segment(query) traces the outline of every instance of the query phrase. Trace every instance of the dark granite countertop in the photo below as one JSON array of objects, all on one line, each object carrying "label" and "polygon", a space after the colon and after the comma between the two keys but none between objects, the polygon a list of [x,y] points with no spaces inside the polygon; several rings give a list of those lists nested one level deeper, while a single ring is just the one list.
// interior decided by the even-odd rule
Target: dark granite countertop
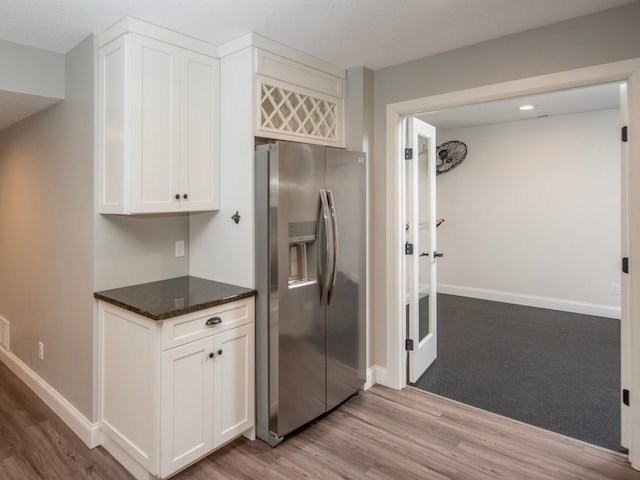
[{"label": "dark granite countertop", "polygon": [[176,278],[108,290],[93,293],[95,298],[105,301],[154,320],[161,320],[231,302],[256,295],[256,290],[190,276]]}]

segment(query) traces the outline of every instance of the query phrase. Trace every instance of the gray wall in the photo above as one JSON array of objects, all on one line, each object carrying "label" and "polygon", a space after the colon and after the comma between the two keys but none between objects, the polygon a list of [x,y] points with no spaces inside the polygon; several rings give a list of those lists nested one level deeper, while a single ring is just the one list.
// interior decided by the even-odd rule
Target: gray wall
[{"label": "gray wall", "polygon": [[6,41],[0,39],[0,90],[3,90],[47,97],[53,97],[61,99],[65,97],[65,54],[51,52]]},{"label": "gray wall", "polygon": [[[66,100],[0,132],[0,291],[0,315],[10,322],[12,352],[90,419],[92,413],[93,325],[92,278],[93,272],[92,231],[93,194],[93,43],[90,37],[68,53],[65,60]],[[44,342],[44,362],[38,359],[38,341]]]},{"label": "gray wall", "polygon": [[[619,317],[620,295],[611,295],[611,284],[620,285],[621,231],[620,214],[621,184],[620,111],[612,109],[437,131],[437,143],[459,139],[467,144],[468,154],[463,164],[448,173],[437,176],[437,217],[447,220],[438,228],[437,248],[446,254],[438,263],[438,291],[481,298],[488,294],[508,302],[538,301],[546,308],[588,311],[593,315]],[[426,185],[426,168],[421,168],[421,179]]]},{"label": "gray wall", "polygon": [[65,93],[65,55],[0,40],[0,130],[7,127],[63,100]]},{"label": "gray wall", "polygon": [[[345,124],[345,141],[347,149],[366,152],[367,156],[367,186],[371,185],[371,173],[373,138],[373,71],[363,67],[356,67],[347,70],[345,86]],[[374,343],[374,330],[371,323],[370,290],[371,279],[367,277],[367,322],[366,351],[367,367],[372,364],[372,347]],[[367,272],[371,271],[370,247],[372,239],[369,229],[367,235]],[[367,227],[370,228],[370,209],[367,209]],[[370,204],[371,192],[367,190],[368,205]]]},{"label": "gray wall", "polygon": [[[189,214],[132,216],[102,215],[95,213],[95,239],[94,243],[95,265],[94,290],[97,291],[182,276],[189,274]],[[175,244],[176,240],[185,240],[185,256],[175,258]]]},{"label": "gray wall", "polygon": [[373,237],[372,258],[382,259],[372,264],[372,312],[375,331],[375,357],[373,363],[382,366],[386,366],[386,296],[387,284],[385,259],[386,255],[386,182],[385,178],[386,146],[385,113],[387,104],[412,99],[573,69],[640,57],[640,1],[635,3],[595,14],[508,36],[376,71],[374,77],[374,148],[372,186],[373,195],[371,232]]},{"label": "gray wall", "polygon": [[374,72],[364,67],[355,67],[346,71],[345,92],[345,116],[346,120],[345,133],[345,138],[346,148],[359,151],[363,151],[369,155],[372,148],[373,132],[373,84]]}]

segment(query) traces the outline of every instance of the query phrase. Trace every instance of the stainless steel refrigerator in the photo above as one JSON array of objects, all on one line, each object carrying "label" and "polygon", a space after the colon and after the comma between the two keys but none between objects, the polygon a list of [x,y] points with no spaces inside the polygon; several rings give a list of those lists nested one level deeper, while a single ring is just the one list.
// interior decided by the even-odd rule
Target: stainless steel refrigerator
[{"label": "stainless steel refrigerator", "polygon": [[257,147],[255,154],[255,225],[256,287],[258,291],[256,302],[256,352],[257,436],[275,447],[288,434],[338,405],[362,388],[365,378],[365,297],[366,293],[365,222],[366,154],[315,145],[279,141]]}]

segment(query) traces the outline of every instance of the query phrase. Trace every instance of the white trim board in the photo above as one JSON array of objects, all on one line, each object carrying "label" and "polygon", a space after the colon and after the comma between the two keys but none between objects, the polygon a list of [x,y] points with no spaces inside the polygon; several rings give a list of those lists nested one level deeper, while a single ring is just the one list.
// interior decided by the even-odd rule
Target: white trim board
[{"label": "white trim board", "polygon": [[365,391],[372,387],[372,386],[376,384],[376,366],[373,366],[366,369],[366,378],[365,382],[363,386],[363,390]]},{"label": "white trim board", "polygon": [[87,447],[91,449],[96,447],[102,443],[102,434],[97,423],[92,423],[57,391],[53,388],[31,369],[16,356],[12,353],[0,347],[0,360],[48,406],[83,442]]},{"label": "white trim board", "polygon": [[438,284],[438,293],[456,295],[466,297],[499,302],[554,310],[589,315],[617,319],[621,318],[621,307],[587,303],[549,297],[545,297],[511,292],[445,284]]},{"label": "white trim board", "polygon": [[367,380],[363,388],[365,391],[377,384],[387,386],[390,382],[388,369],[385,367],[377,365],[373,365],[367,369]]}]

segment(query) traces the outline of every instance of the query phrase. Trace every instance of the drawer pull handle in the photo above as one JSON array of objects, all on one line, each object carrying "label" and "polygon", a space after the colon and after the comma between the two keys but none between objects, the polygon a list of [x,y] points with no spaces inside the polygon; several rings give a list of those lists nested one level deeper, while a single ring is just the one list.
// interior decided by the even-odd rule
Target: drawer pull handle
[{"label": "drawer pull handle", "polygon": [[223,320],[219,317],[212,317],[207,320],[206,323],[207,326],[217,325],[221,323],[222,321]]}]

